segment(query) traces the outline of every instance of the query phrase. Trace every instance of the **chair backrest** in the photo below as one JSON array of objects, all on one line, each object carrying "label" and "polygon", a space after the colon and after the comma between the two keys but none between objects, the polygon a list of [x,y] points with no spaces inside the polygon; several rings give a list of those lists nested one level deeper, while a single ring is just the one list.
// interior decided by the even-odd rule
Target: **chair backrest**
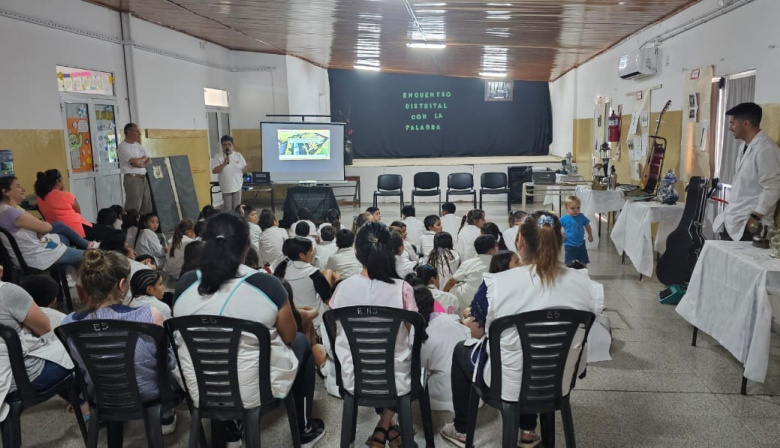
[{"label": "chair backrest", "polygon": [[480,182],[482,188],[496,189],[503,188],[507,187],[508,183],[506,173],[500,172],[487,172],[481,174]]},{"label": "chair backrest", "polygon": [[[363,402],[376,403],[379,407],[383,401],[390,407],[397,399],[395,376],[395,348],[397,336],[401,325],[408,323],[413,327],[413,335],[411,370],[411,393],[415,394],[422,389],[420,378],[420,351],[424,326],[423,317],[418,313],[396,308],[372,306],[356,306],[330,310],[324,313],[323,318],[329,339],[335,344],[338,325],[347,338],[351,350],[355,383],[353,393],[359,404]],[[342,382],[342,367],[337,355],[335,361],[337,382],[342,398],[347,393]]]},{"label": "chair backrest", "polygon": [[175,397],[170,384],[168,362],[168,341],[163,327],[154,324],[104,319],[85,320],[58,326],[54,331],[80,368],[74,369],[83,390],[88,391],[84,375],[84,369],[88,373],[92,386],[89,402],[98,409],[101,417],[123,420],[144,418],[143,408],[146,403],[141,398],[135,370],[135,355],[139,339],[143,338],[154,343],[156,350],[156,363],[157,383],[160,393],[159,398],[153,403],[170,403]]},{"label": "chair backrest", "polygon": [[12,374],[15,382],[19,397],[23,401],[33,398],[37,393],[31,384],[26,369],[23,352],[20,339],[18,333],[10,327],[0,324],[0,337],[5,343]]},{"label": "chair backrest", "polygon": [[434,189],[439,188],[440,182],[439,173],[435,172],[419,172],[414,175],[414,189]]},{"label": "chair backrest", "polygon": [[0,265],[2,265],[4,269],[3,274],[0,278],[0,280],[7,279],[5,280],[13,283],[17,283],[16,275],[18,270],[15,265],[13,259],[8,251],[4,242],[4,236],[0,233]]},{"label": "chair backrest", "polygon": [[472,189],[474,184],[473,183],[473,175],[470,173],[453,173],[448,175],[448,188],[450,189],[463,190]]},{"label": "chair backrest", "polygon": [[0,227],[0,241],[5,248],[14,266],[22,271],[27,272],[29,269],[23,257],[15,238],[11,232],[4,228]]},{"label": "chair backrest", "polygon": [[[194,315],[173,318],[166,321],[165,325],[171,340],[175,341],[176,334],[182,338],[190,356],[198,387],[199,402],[195,405],[206,415],[218,414],[225,419],[243,418],[244,409],[239,386],[237,360],[240,340],[242,333],[250,334],[259,340],[259,381],[260,403],[265,405],[275,400],[271,391],[270,372],[270,333],[267,327],[257,322],[227,317],[207,315]],[[178,346],[175,350],[179,368],[182,372],[180,352]],[[188,396],[191,396],[184,380]]]},{"label": "chair backrest", "polygon": [[378,176],[377,185],[377,190],[401,190],[403,183],[403,179],[401,175],[397,174],[383,174]]},{"label": "chair backrest", "polygon": [[[549,412],[559,408],[560,400],[563,395],[563,382],[570,380],[563,377],[573,340],[578,331],[584,330],[583,347],[595,317],[592,312],[570,309],[543,309],[500,318],[495,320],[490,327],[489,334],[491,373],[490,397],[501,398],[502,382],[501,338],[503,332],[514,328],[518,332],[523,353],[522,381],[519,402],[521,408],[539,413]],[[570,389],[574,387],[582,353],[580,349],[572,377]]]}]

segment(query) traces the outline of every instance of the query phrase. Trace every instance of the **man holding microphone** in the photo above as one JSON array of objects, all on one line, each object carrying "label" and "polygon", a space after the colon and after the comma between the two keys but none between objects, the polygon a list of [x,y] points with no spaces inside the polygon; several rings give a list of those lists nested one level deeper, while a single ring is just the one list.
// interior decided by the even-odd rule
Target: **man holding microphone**
[{"label": "man holding microphone", "polygon": [[234,142],[232,137],[228,135],[224,135],[220,140],[223,151],[223,154],[213,157],[210,162],[212,173],[218,174],[218,180],[223,199],[223,210],[227,211],[235,209],[241,202],[241,196],[243,181],[243,174],[249,170],[249,167],[243,156],[239,153],[234,151]]}]

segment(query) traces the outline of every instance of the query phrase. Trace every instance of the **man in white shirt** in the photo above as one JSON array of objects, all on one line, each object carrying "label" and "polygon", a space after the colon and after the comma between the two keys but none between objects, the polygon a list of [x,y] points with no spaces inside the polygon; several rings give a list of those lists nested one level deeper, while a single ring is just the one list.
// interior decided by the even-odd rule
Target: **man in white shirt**
[{"label": "man in white shirt", "polygon": [[780,149],[760,128],[762,108],[754,103],[741,103],[725,113],[729,118],[729,129],[736,139],[744,141],[744,145],[739,152],[728,205],[713,223],[713,230],[725,240],[734,240],[749,241],[753,238],[749,227],[758,220],[764,224],[773,224],[777,202],[780,198]]},{"label": "man in white shirt", "polygon": [[343,280],[353,275],[359,274],[362,270],[362,264],[357,260],[353,246],[355,235],[349,230],[341,229],[336,234],[336,243],[338,250],[328,258],[326,265],[326,269],[334,271],[340,275]]},{"label": "man in white shirt", "polygon": [[456,209],[456,205],[450,202],[445,202],[442,206],[441,223],[442,231],[449,233],[452,237],[454,246],[457,244],[458,236],[462,221],[462,217],[455,215]]},{"label": "man in white shirt", "polygon": [[[212,173],[218,174],[218,180],[223,200],[223,210],[228,211],[235,209],[241,202],[241,195],[243,183],[243,174],[249,170],[249,166],[242,155],[234,150],[233,138],[228,135],[224,135],[220,141],[224,153],[213,157],[210,162]],[[254,158],[250,158],[250,163],[253,159]]]},{"label": "man in white shirt", "polygon": [[125,192],[125,210],[137,210],[141,215],[152,212],[152,205],[149,185],[146,178],[147,166],[151,166],[151,159],[141,144],[141,134],[137,125],[129,122],[124,128],[125,140],[117,146],[117,152],[121,174],[123,175],[123,184]]}]

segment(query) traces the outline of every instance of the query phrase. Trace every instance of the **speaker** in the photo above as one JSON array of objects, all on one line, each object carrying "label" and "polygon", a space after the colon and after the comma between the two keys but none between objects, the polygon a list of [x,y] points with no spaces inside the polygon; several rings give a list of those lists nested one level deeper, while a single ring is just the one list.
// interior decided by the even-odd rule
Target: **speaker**
[{"label": "speaker", "polygon": [[[512,203],[522,203],[522,190],[523,184],[532,182],[532,166],[517,166],[508,168],[508,178],[510,193],[510,199]],[[531,204],[533,203],[533,196],[527,195],[526,203]],[[533,192],[533,187],[528,187],[526,192],[531,193]]]}]

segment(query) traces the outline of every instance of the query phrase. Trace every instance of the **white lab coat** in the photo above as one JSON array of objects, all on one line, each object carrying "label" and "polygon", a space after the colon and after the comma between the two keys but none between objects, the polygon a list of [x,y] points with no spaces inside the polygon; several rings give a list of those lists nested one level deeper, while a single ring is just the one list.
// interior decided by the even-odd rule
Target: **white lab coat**
[{"label": "white lab coat", "polygon": [[717,234],[725,229],[733,240],[737,241],[741,239],[751,213],[756,212],[763,215],[762,223],[772,225],[777,203],[780,198],[780,148],[761,130],[749,144],[746,152],[740,147],[729,203],[724,210],[713,222],[713,229]]}]

